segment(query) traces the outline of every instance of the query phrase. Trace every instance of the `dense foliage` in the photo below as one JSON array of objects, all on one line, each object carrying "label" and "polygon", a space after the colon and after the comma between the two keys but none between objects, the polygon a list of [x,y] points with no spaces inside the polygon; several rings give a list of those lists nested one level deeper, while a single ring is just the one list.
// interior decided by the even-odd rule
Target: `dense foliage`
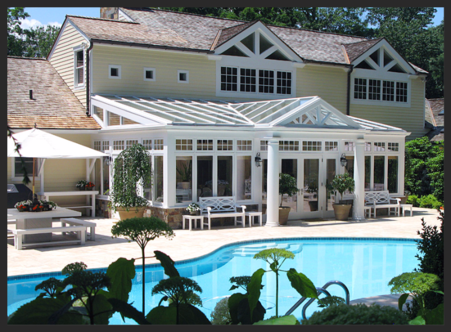
[{"label": "dense foliage", "polygon": [[382,306],[375,304],[368,306],[364,304],[349,305],[343,304],[333,305],[320,311],[314,312],[310,318],[301,321],[301,325],[383,325],[401,325],[408,324],[408,319],[407,315],[393,307],[387,306]]},{"label": "dense foliage", "polygon": [[297,182],[296,178],[295,178],[289,174],[284,173],[280,173],[279,176],[279,188],[280,202],[280,206],[282,206],[283,195],[286,194],[291,197],[292,196],[296,194],[300,189],[297,188]]},{"label": "dense foliage", "polygon": [[419,197],[431,194],[435,196],[439,202],[444,202],[444,141],[431,141],[426,137],[421,137],[406,143],[405,156],[405,190]]}]

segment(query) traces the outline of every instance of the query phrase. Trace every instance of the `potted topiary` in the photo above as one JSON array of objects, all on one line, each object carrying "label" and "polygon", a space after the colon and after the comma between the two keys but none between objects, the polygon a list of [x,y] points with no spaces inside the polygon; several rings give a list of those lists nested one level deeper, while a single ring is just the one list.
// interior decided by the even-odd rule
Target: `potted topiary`
[{"label": "potted topiary", "polygon": [[288,174],[284,173],[279,173],[279,193],[280,197],[279,216],[279,225],[286,225],[291,207],[287,206],[282,206],[283,196],[285,193],[290,197],[297,194],[300,189],[297,188],[297,183],[296,178]]},{"label": "potted topiary", "polygon": [[[355,183],[353,178],[349,176],[350,175],[346,173],[342,174],[336,175],[330,184],[330,188],[337,193],[337,191],[340,195],[340,198],[342,201],[345,190],[353,191]],[[344,221],[348,220],[350,210],[352,205],[341,201],[338,203],[334,203],[333,206],[336,220],[344,220]]]},{"label": "potted topiary", "polygon": [[137,194],[138,187],[139,183],[143,183],[150,182],[151,174],[151,168],[148,154],[144,147],[140,144],[133,144],[132,146],[122,151],[115,160],[113,170],[113,185],[110,191],[111,200],[110,205],[114,212],[119,212],[120,219],[122,220],[134,217],[143,217],[144,211],[148,203],[147,199]]}]

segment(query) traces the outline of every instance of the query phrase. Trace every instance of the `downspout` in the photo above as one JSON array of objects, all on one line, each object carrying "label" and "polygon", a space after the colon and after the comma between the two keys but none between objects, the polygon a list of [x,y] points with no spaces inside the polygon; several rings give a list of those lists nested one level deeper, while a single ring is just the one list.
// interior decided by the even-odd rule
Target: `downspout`
[{"label": "downspout", "polygon": [[90,45],[86,53],[86,69],[87,67],[86,74],[86,114],[89,118],[91,116],[90,113],[90,59],[89,54],[93,47],[94,42],[90,41]]},{"label": "downspout", "polygon": [[352,64],[349,68],[347,80],[347,98],[346,115],[350,116],[350,94],[351,88],[350,90],[351,80],[351,74],[353,70],[354,66]]}]

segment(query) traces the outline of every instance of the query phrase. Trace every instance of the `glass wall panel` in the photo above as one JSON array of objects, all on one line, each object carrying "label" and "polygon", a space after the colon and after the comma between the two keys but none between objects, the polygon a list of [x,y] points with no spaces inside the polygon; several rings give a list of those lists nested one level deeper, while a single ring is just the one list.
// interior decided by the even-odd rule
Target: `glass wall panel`
[{"label": "glass wall panel", "polygon": [[[146,199],[150,201],[152,201],[152,178],[151,176],[148,180],[144,181],[143,186],[143,194]],[[149,162],[151,169],[152,167],[152,156],[149,156]],[[105,172],[104,170],[104,174],[105,176]],[[155,172],[154,170],[153,174]]]},{"label": "glass wall panel", "polygon": [[354,156],[346,156],[347,162],[347,164],[345,168],[345,173],[348,173],[350,177],[354,178]]},{"label": "glass wall panel", "polygon": [[388,156],[388,183],[387,181],[388,191],[391,193],[397,193],[398,191],[398,157],[396,156]]},{"label": "glass wall panel", "polygon": [[372,188],[376,191],[384,190],[385,169],[385,156],[374,156],[374,188]]},{"label": "glass wall panel", "polygon": [[304,159],[304,204],[303,208],[305,212],[309,211],[311,212],[318,211],[318,191],[319,169],[319,159]]},{"label": "glass wall panel", "polygon": [[155,197],[156,197],[155,201],[158,202],[163,202],[163,176],[164,172],[163,163],[163,156],[156,156],[154,157],[155,161],[154,172]]},{"label": "glass wall panel", "polygon": [[[284,173],[288,174],[292,176],[297,180],[298,179],[297,168],[297,159],[282,159],[282,163],[281,172]],[[285,206],[290,206],[291,210],[289,211],[296,212],[297,210],[297,196],[296,194],[290,197],[286,194],[284,194],[282,198],[282,205]]]},{"label": "glass wall panel", "polygon": [[251,171],[251,156],[238,156],[237,159],[237,200],[242,200],[251,199],[251,187],[252,182]]},{"label": "glass wall panel", "polygon": [[213,164],[213,156],[198,156],[197,159],[197,197],[208,197],[212,196]]},{"label": "glass wall panel", "polygon": [[336,159],[327,159],[326,168],[326,211],[330,211],[333,210],[333,205],[335,202],[335,195],[333,190],[332,189],[331,191],[329,186],[336,174]]},{"label": "glass wall panel", "polygon": [[365,156],[365,191],[369,191],[370,190],[371,172],[371,156]]},{"label": "glass wall panel", "polygon": [[176,159],[176,203],[188,202],[192,201],[192,156],[177,156]]},{"label": "glass wall panel", "polygon": [[217,197],[224,196],[232,196],[232,167],[233,156],[218,156],[217,163]]}]

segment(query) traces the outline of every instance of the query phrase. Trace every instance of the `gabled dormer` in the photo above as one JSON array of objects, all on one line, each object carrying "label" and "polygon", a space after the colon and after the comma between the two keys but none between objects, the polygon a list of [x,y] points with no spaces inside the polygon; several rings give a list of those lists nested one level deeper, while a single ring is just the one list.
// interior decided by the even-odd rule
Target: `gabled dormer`
[{"label": "gabled dormer", "polygon": [[246,23],[220,30],[212,46],[215,54],[209,58],[216,60],[216,96],[251,98],[266,98],[270,99],[296,96],[296,74],[296,66],[303,66],[302,59],[265,25],[261,21]]},{"label": "gabled dormer", "polygon": [[349,58],[349,62],[354,65],[354,69],[351,75],[351,102],[355,104],[378,105],[410,107],[411,93],[411,80],[418,78],[416,71],[409,63],[400,56],[386,40],[382,39],[350,44],[344,46]]}]

